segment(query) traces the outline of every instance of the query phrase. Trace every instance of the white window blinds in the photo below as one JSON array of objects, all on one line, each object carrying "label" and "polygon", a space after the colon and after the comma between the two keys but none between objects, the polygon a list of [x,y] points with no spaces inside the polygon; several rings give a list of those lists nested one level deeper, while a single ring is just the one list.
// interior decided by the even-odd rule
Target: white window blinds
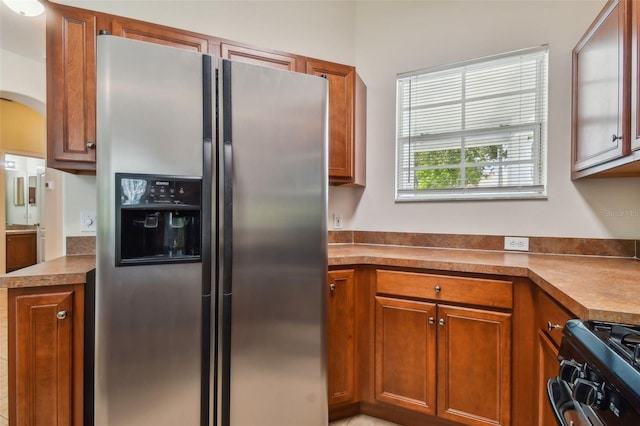
[{"label": "white window blinds", "polygon": [[397,76],[396,179],[396,201],[458,199],[525,198],[546,197],[545,150],[546,146],[548,47],[543,46],[442,67],[401,74]]}]

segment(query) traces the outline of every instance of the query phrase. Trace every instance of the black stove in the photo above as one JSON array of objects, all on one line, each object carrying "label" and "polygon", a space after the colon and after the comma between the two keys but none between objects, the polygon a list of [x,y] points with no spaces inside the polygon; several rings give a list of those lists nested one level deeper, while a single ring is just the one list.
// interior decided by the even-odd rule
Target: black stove
[{"label": "black stove", "polygon": [[559,425],[568,426],[606,426],[610,425],[623,426],[640,426],[640,326],[591,321],[571,320],[564,326],[559,358],[561,363],[559,375],[549,380],[547,387],[550,402],[554,410]]}]

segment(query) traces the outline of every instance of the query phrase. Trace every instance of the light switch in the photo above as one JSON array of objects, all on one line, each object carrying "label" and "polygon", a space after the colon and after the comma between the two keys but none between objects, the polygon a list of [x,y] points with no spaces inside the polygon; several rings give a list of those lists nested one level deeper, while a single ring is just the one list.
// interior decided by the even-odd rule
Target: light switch
[{"label": "light switch", "polygon": [[96,213],[88,211],[81,211],[81,232],[96,232]]}]

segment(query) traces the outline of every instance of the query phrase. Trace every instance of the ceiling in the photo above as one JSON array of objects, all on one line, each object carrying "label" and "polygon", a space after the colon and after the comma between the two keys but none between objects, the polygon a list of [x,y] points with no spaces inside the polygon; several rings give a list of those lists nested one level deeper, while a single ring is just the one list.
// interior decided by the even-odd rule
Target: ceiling
[{"label": "ceiling", "polygon": [[0,48],[36,61],[41,62],[45,62],[45,25],[46,21],[45,14],[35,17],[24,17],[10,10],[3,2],[0,6]]}]

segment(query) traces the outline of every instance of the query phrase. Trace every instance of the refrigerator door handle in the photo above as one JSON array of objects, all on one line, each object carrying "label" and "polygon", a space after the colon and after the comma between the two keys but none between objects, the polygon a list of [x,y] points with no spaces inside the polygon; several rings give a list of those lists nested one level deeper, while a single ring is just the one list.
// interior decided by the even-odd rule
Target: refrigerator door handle
[{"label": "refrigerator door handle", "polygon": [[224,202],[223,211],[223,275],[222,280],[223,294],[228,295],[232,293],[232,271],[233,251],[232,238],[233,220],[233,152],[231,141],[225,140],[223,147],[223,168],[224,194],[223,198]]}]

